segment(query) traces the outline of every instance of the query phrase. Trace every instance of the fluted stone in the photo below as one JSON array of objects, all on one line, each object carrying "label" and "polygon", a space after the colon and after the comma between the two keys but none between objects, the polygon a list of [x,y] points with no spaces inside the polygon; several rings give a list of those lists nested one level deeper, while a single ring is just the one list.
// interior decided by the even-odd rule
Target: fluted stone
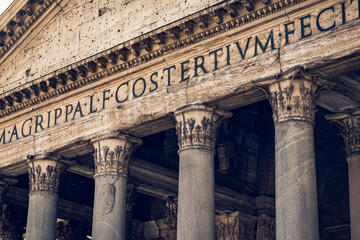
[{"label": "fluted stone", "polygon": [[275,184],[276,206],[276,239],[281,240],[285,239],[300,240],[317,240],[320,238],[319,234],[317,192],[315,161],[314,138],[313,127],[315,112],[315,106],[314,99],[316,98],[318,88],[312,76],[306,73],[303,69],[299,68],[282,75],[278,80],[270,85],[268,97],[273,109],[273,116],[275,127]]},{"label": "fluted stone", "polygon": [[329,120],[336,123],[339,127],[345,143],[345,148],[347,155],[346,159],[348,163],[349,189],[350,211],[350,219],[351,239],[354,240],[360,239],[360,174],[359,176],[360,170],[360,109],[356,109],[354,110],[349,110],[343,113],[328,115],[325,117]]},{"label": "fluted stone", "polygon": [[215,189],[214,170],[214,154],[217,135],[217,131],[223,117],[231,117],[231,112],[222,111],[203,105],[187,105],[175,111],[175,117],[177,122],[176,129],[178,138],[179,152],[179,181],[178,204],[177,227],[177,240],[215,240],[215,198],[214,193]]},{"label": "fluted stone", "polygon": [[95,181],[95,192],[93,214],[92,239],[97,240],[126,240],[126,195],[128,171],[131,155],[135,148],[142,143],[140,139],[134,138],[119,132],[112,132],[112,133],[100,136],[92,140],[95,150],[94,157],[95,173],[94,177]]}]

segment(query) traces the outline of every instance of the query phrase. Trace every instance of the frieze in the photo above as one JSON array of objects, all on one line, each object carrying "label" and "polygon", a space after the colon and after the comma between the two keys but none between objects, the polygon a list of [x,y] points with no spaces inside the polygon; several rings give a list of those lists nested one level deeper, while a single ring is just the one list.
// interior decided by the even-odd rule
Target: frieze
[{"label": "frieze", "polygon": [[104,136],[93,138],[92,140],[94,147],[94,157],[95,173],[94,177],[103,174],[122,174],[126,176],[128,175],[129,166],[131,155],[137,146],[141,144],[141,140],[118,132],[114,132]]},{"label": "frieze", "polygon": [[[170,64],[162,62],[160,66],[148,72],[144,72],[133,77],[130,73],[122,78],[114,79],[103,87],[94,87],[94,91],[84,92],[81,97],[73,96],[69,101],[65,98],[61,105],[53,105],[53,109],[36,111],[37,115],[28,116],[22,120],[8,121],[0,129],[0,145],[8,144],[52,128],[62,124],[77,120],[102,111],[106,109],[119,107],[123,104],[159,91],[165,90],[169,93],[172,88],[185,87],[197,78],[214,73],[220,69],[235,65],[254,57],[271,52],[276,51],[283,46],[312,36],[322,31],[330,31],[336,26],[358,19],[358,11],[354,1],[345,5],[340,3],[326,7],[312,14],[314,25],[305,24],[310,21],[311,15],[296,18],[291,21],[270,28],[238,40],[234,37],[230,44],[223,44],[204,53],[186,58]],[[44,101],[50,97],[54,97],[98,80],[102,78],[106,78],[117,72],[125,70],[154,58],[154,54],[148,60],[141,56],[115,65],[107,63],[107,69],[103,71],[96,68],[98,72],[89,74],[85,77],[77,78],[68,85],[67,77],[75,76],[73,71],[55,79],[51,78],[51,84],[43,83],[32,85],[25,95],[14,96],[2,102],[9,107],[0,112],[0,117],[8,115],[14,112]],[[279,109],[275,109],[276,113],[282,111],[282,116],[299,111],[295,89],[300,82],[295,79],[309,75],[303,70],[297,73],[283,73],[277,81],[279,82],[287,77],[292,78],[291,74],[295,76],[291,82],[293,86],[286,89],[282,87],[278,95],[280,99],[276,99],[275,93],[267,94],[274,104],[279,103]],[[328,26],[323,22],[326,17],[333,17],[337,17],[334,27]],[[308,86],[304,83],[300,90],[310,96],[306,91],[312,91],[315,85]],[[341,13],[351,10],[356,19],[352,19],[348,16],[344,18]],[[302,105],[305,114],[312,112],[313,106]],[[286,99],[282,99],[287,94],[291,94],[292,103],[286,103]],[[185,39],[201,40],[207,37],[200,34],[198,39],[189,36]],[[157,49],[160,55],[170,53],[165,49]],[[287,104],[292,104],[291,111],[282,108]],[[95,68],[96,58],[91,58],[95,63],[90,65]],[[307,115],[305,119],[311,120],[313,116]],[[279,88],[278,83],[274,83],[273,88]],[[185,43],[178,46],[179,48],[186,47]],[[178,42],[163,46],[167,48],[172,44],[178,44]],[[153,52],[144,54],[149,57]],[[75,65],[81,69],[86,70],[79,65]],[[270,79],[278,76],[269,76]],[[47,93],[42,93],[42,88]]]},{"label": "frieze", "polygon": [[208,149],[214,151],[217,138],[217,132],[223,118],[224,117],[231,117],[232,115],[230,112],[218,110],[214,108],[203,105],[189,105],[179,109],[175,111],[175,118],[177,122],[176,127],[176,131],[178,139],[179,151],[188,148],[199,148]]},{"label": "frieze", "polygon": [[359,154],[360,152],[360,109],[350,109],[345,112],[336,114],[328,115],[325,116],[327,120],[329,120],[337,125],[340,129],[340,133],[344,140],[345,144],[345,150],[347,155],[349,156],[352,154]]},{"label": "frieze", "polygon": [[[249,23],[303,2],[303,0],[283,0],[278,2],[262,1],[267,4],[262,7],[254,2],[244,1],[230,1],[210,8],[188,17],[180,22],[164,27],[163,31],[155,31],[115,47],[97,55],[79,62],[27,84],[2,95],[0,102],[0,117],[5,116],[75,89],[101,79],[132,68],[180,49],[215,36],[226,31],[237,28]],[[349,4],[338,4],[321,10],[316,17],[315,29],[320,32],[330,31],[335,27],[354,20],[345,18],[346,11],[356,3],[349,0]],[[290,21],[282,25],[285,38],[283,45],[295,42],[291,39],[295,34],[297,23]],[[294,41],[301,40],[312,36],[312,25],[304,23],[310,20],[310,14],[299,18],[301,25],[301,38]],[[339,10],[343,20],[334,22],[331,26],[327,26],[322,23],[323,16]],[[250,40],[259,45],[258,52],[255,52],[254,56],[261,54],[260,49],[264,53],[269,43],[273,44],[276,36],[269,38],[265,45],[255,36]],[[247,50],[241,49],[241,55],[245,56]],[[271,50],[276,49],[272,44]]]}]

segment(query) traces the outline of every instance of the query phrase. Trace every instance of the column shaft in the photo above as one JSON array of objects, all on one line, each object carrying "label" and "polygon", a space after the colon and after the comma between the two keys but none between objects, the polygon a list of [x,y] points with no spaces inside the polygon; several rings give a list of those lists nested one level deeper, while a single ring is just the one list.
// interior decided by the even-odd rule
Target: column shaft
[{"label": "column shaft", "polygon": [[92,239],[97,240],[114,239],[118,239],[125,240],[126,213],[125,209],[126,205],[126,189],[127,177],[119,175],[98,175],[95,179],[95,194],[93,214],[93,231]]},{"label": "column shaft", "polygon": [[29,198],[28,219],[27,217],[26,238],[28,240],[56,240],[57,204],[58,196],[57,192],[61,177],[64,172],[67,165],[72,163],[72,162],[61,159],[61,156],[48,153],[40,154],[28,157],[30,190]]},{"label": "column shaft", "polygon": [[56,238],[56,230],[57,210],[57,206],[58,198],[57,194],[53,194],[46,192],[40,193],[34,193],[29,195],[29,201],[27,222],[26,240],[48,240]]},{"label": "column shaft", "polygon": [[360,173],[360,153],[348,156],[348,161],[349,187],[350,212],[351,234],[351,240],[355,240],[360,238]]},{"label": "column shaft", "polygon": [[185,106],[175,111],[175,116],[177,123],[176,129],[178,138],[179,152],[179,180],[178,203],[177,228],[177,240],[215,240],[215,196],[214,163],[214,157],[217,134],[217,131],[223,118],[233,115],[229,112],[217,110],[211,107],[200,105],[191,105]]},{"label": "column shaft", "polygon": [[180,163],[179,170],[179,187],[178,210],[177,235],[179,239],[198,239],[215,240],[215,219],[214,174],[214,152],[200,149],[187,149],[189,150],[179,152],[179,159]]},{"label": "column shaft", "polygon": [[359,176],[360,170],[360,109],[349,109],[344,112],[325,116],[329,120],[337,124],[340,129],[340,132],[344,140],[347,157],[348,166],[349,188],[350,214],[351,236],[351,240],[356,240],[360,239],[360,174]]},{"label": "column shaft", "polygon": [[315,161],[313,131],[312,123],[292,121],[275,124],[275,163],[276,207],[276,233],[277,239],[289,239],[296,240],[307,239],[305,240],[319,239],[318,220],[317,194]]},{"label": "column shaft", "polygon": [[269,85],[269,90],[268,97],[273,109],[273,116],[275,128],[275,190],[276,212],[276,240],[283,240],[288,239],[295,240],[317,240],[320,238],[318,226],[318,207],[317,192],[313,127],[315,115],[315,105],[314,101],[318,92],[318,87],[313,77],[301,68],[296,68],[281,75],[276,81]]},{"label": "column shaft", "polygon": [[103,135],[92,140],[95,150],[94,157],[95,173],[94,177],[95,181],[95,190],[93,216],[92,240],[126,240],[126,212],[127,178],[130,159],[132,153],[137,146],[141,144],[141,140],[120,133],[115,131],[108,134]]}]

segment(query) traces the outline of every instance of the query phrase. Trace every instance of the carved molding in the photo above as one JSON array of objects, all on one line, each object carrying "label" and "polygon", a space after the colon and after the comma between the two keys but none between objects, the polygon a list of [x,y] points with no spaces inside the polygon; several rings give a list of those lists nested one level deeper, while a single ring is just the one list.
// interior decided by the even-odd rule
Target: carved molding
[{"label": "carved molding", "polygon": [[268,86],[267,96],[273,109],[273,119],[275,124],[281,122],[291,120],[299,120],[313,122],[315,117],[315,103],[314,101],[318,95],[319,86],[316,83],[316,79],[302,68],[297,68],[281,76],[273,83]]},{"label": "carved molding", "polygon": [[166,206],[165,213],[168,223],[169,230],[176,229],[177,229],[177,211],[178,205],[177,200],[171,197],[168,197],[167,201],[166,199]]},{"label": "carved molding", "polygon": [[329,120],[337,125],[340,129],[340,133],[344,140],[345,144],[345,150],[347,155],[358,154],[360,153],[360,109],[357,109],[353,110],[347,110],[347,111],[343,113],[328,115],[324,117],[328,120]]},{"label": "carved molding", "polygon": [[53,193],[57,193],[59,184],[60,183],[60,179],[65,170],[69,165],[73,164],[73,162],[62,159],[60,155],[57,155],[49,153],[41,154],[36,155],[28,156],[28,165],[29,177],[30,193],[41,191],[45,191]]},{"label": "carved molding", "polygon": [[[164,26],[160,29],[141,36],[135,39],[131,40],[88,58],[72,64],[17,88],[0,95],[0,118],[11,114],[60,95],[77,89],[90,83],[98,81],[101,79],[143,64],[177,50],[208,39],[226,31],[243,26],[254,21],[278,12],[305,1],[306,0],[282,0],[275,2],[266,1],[262,0],[255,4],[255,2],[246,2],[235,0],[231,0],[214,6],[187,17],[173,24]],[[0,48],[0,58],[15,44],[16,40],[8,39],[3,48]],[[47,0],[43,5],[51,4],[54,0]],[[6,32],[0,29],[0,36],[3,31],[7,37]],[[152,45],[159,45],[156,48]],[[41,4],[40,9],[44,8]],[[98,65],[102,67],[94,67]]]},{"label": "carved molding", "polygon": [[214,108],[198,104],[200,105],[187,105],[183,107],[176,110],[174,114],[177,122],[176,127],[176,131],[178,139],[179,151],[188,148],[201,148],[208,149],[214,151],[216,143],[217,136],[217,132],[223,118],[231,117],[233,113],[226,111],[217,110]]},{"label": "carved molding", "polygon": [[126,211],[128,212],[132,212],[132,209],[135,204],[136,189],[136,185],[131,181],[128,181],[127,185],[126,198]]},{"label": "carved molding", "polygon": [[256,217],[240,214],[240,212],[236,211],[229,214],[217,215],[215,221],[216,219],[216,240],[239,240],[243,239],[250,240],[255,240],[256,234],[255,229],[256,221]]},{"label": "carved molding", "polygon": [[128,135],[123,134],[116,131],[93,139],[92,140],[94,147],[94,157],[95,173],[94,177],[100,174],[122,174],[126,176],[128,175],[129,164],[131,156],[136,147],[142,143],[141,139],[135,138]]}]

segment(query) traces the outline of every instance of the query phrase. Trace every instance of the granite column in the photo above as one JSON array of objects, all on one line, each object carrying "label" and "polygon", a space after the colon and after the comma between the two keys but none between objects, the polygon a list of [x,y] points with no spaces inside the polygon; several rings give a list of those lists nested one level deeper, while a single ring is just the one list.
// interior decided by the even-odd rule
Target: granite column
[{"label": "granite column", "polygon": [[268,95],[273,111],[273,116],[275,128],[275,183],[276,215],[276,239],[281,240],[289,239],[296,240],[317,240],[320,238],[318,224],[318,207],[316,177],[314,139],[313,129],[315,112],[315,105],[314,100],[316,96],[318,88],[313,78],[302,69],[297,69],[282,75],[277,81],[269,85],[269,91]]},{"label": "granite column", "polygon": [[348,165],[349,189],[350,211],[350,221],[351,239],[354,240],[360,239],[360,174],[359,176],[360,170],[360,109],[353,110],[348,110],[345,112],[331,115],[327,115],[326,118],[331,121],[336,123],[340,127],[341,133],[344,139]]},{"label": "granite column", "polygon": [[222,111],[203,105],[188,105],[175,110],[175,116],[177,123],[176,127],[179,149],[179,179],[178,202],[177,231],[177,240],[215,240],[215,200],[214,159],[215,147],[217,135],[217,131],[223,117],[231,117],[231,112]]},{"label": "granite column", "polygon": [[131,155],[136,146],[140,145],[142,140],[117,132],[113,132],[96,138],[92,140],[95,149],[94,156],[95,173],[94,177],[95,181],[95,192],[93,214],[92,239],[97,240],[126,240],[126,194],[128,170]]},{"label": "granite column", "polygon": [[26,240],[55,240],[56,236],[57,210],[58,195],[57,192],[61,176],[64,172],[67,165],[71,163],[70,161],[63,160],[60,155],[48,153],[28,156],[29,182],[30,187],[29,202],[27,222],[26,233]]}]

